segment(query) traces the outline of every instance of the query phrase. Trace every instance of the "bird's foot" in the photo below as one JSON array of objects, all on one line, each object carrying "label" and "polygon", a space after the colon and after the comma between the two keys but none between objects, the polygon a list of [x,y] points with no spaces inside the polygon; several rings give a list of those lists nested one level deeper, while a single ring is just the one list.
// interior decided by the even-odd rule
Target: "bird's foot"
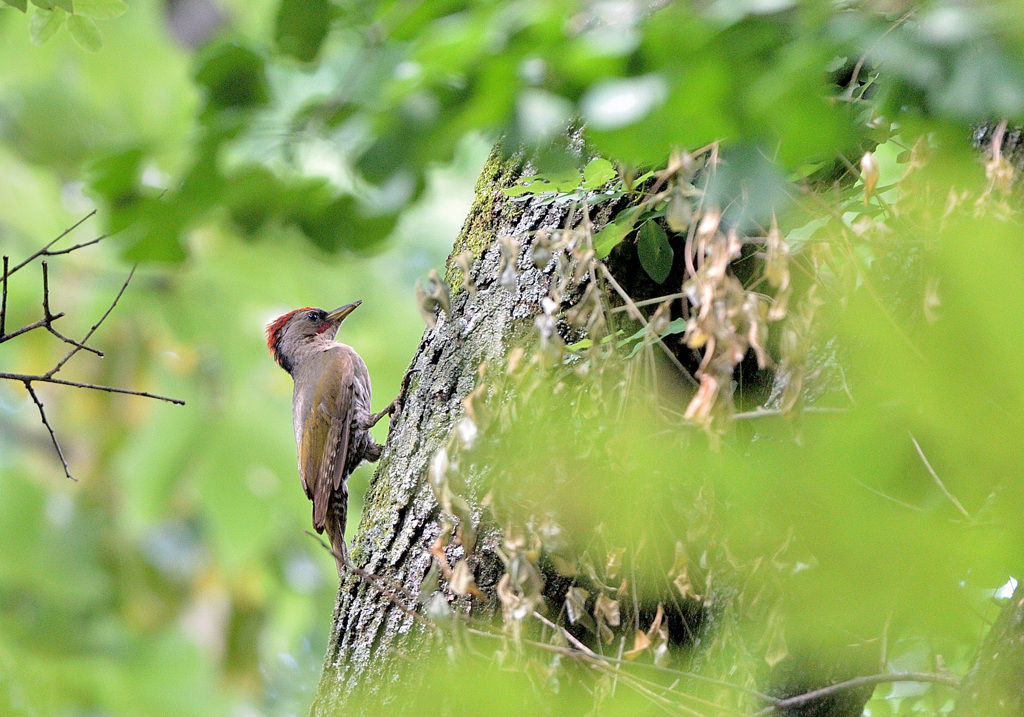
[{"label": "bird's foot", "polygon": [[386,408],[379,412],[370,415],[363,419],[356,419],[356,427],[361,430],[368,430],[375,426],[385,415],[392,415],[394,410],[393,406],[394,402],[386,407]]},{"label": "bird's foot", "polygon": [[387,409],[391,417],[389,425],[389,431],[394,429],[398,419],[402,413],[412,377],[422,369],[409,369],[403,379],[398,396],[389,405]]},{"label": "bird's foot", "polygon": [[419,369],[413,369],[408,372],[403,380],[399,395],[382,410],[378,412],[361,419],[357,418],[355,422],[356,428],[360,430],[368,430],[372,428],[386,415],[391,417],[389,429],[393,428],[396,421],[402,410],[408,388],[410,376]]}]

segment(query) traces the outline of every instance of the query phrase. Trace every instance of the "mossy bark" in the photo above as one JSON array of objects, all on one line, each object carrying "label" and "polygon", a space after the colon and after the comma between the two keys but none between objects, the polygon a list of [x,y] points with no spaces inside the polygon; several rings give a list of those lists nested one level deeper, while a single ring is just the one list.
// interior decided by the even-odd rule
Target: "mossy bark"
[{"label": "mossy bark", "polygon": [[475,262],[490,247],[502,230],[507,231],[515,224],[520,207],[509,201],[501,190],[514,185],[522,173],[524,161],[521,153],[507,155],[500,142],[492,151],[482,170],[475,186],[474,201],[446,263],[446,281],[453,296],[463,287],[463,271],[456,264],[457,257],[467,251]]}]

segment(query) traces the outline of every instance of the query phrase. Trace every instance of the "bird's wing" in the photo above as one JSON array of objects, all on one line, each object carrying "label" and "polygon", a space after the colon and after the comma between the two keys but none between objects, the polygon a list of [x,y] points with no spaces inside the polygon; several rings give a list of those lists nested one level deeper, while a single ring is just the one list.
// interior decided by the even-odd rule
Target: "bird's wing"
[{"label": "bird's wing", "polygon": [[330,417],[320,409],[319,404],[314,404],[310,408],[303,424],[298,447],[298,458],[300,474],[303,488],[308,498],[313,501],[317,486],[320,458],[323,454],[323,450],[330,427]]},{"label": "bird's wing", "polygon": [[311,423],[304,436],[301,460],[304,484],[313,483],[306,491],[313,501],[313,524],[319,532],[324,528],[332,493],[340,489],[345,478],[355,406],[351,358],[343,351],[327,351],[319,359],[327,364],[320,373],[321,379],[314,392],[309,419]]}]

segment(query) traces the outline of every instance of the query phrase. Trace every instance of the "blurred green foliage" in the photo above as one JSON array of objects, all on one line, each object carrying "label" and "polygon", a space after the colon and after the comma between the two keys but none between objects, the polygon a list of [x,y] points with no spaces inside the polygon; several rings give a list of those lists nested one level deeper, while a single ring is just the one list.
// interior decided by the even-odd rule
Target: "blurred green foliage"
[{"label": "blurred green foliage", "polygon": [[[786,683],[776,676],[790,664],[801,665],[796,691],[839,679],[844,670],[966,673],[989,621],[1020,574],[1021,534],[1021,393],[1013,367],[1024,345],[1002,319],[1021,305],[1019,221],[1006,157],[992,156],[984,165],[962,135],[904,132],[874,148],[879,185],[854,175],[844,189],[795,198],[785,218],[794,252],[782,251],[782,267],[797,287],[767,289],[775,227],[738,236],[708,207],[716,182],[711,162],[695,174],[678,155],[658,169],[633,199],[636,213],[662,214],[680,185],[692,188],[706,268],[724,245],[737,243],[726,277],[745,276],[744,289],[765,303],[762,318],[788,302],[787,318],[769,328],[774,358],[794,383],[820,395],[810,408],[783,399],[752,411],[738,411],[746,386],[734,383],[707,400],[666,364],[658,369],[651,341],[663,339],[685,361],[685,344],[706,351],[701,386],[731,341],[743,346],[722,381],[755,343],[748,314],[730,309],[732,289],[692,269],[647,314],[648,324],[628,338],[602,301],[590,312],[588,300],[553,287],[544,301],[573,308],[559,315],[573,330],[586,326],[588,338],[566,346],[547,336],[533,352],[513,354],[506,366],[484,366],[464,421],[453,429],[441,461],[432,462],[431,485],[453,526],[472,514],[458,496],[471,497],[502,530],[503,575],[496,591],[510,645],[521,637],[542,641],[514,662],[544,680],[577,683],[578,675],[551,667],[568,639],[531,615],[535,608],[563,624],[597,653],[642,655],[628,670],[576,651],[576,660],[624,680],[622,701],[607,698],[593,682],[596,703],[610,714],[631,714],[647,680],[656,680],[657,706],[678,681],[686,687],[669,697],[670,709],[708,699],[698,714],[752,713],[765,704],[743,690]],[[869,714],[946,713],[955,703],[947,686],[898,684],[879,688]],[[531,175],[505,194],[562,200],[583,183]],[[428,616],[472,629],[469,653],[489,651],[486,622],[438,609],[445,601],[430,600]],[[616,235],[614,250],[636,245],[636,260],[655,285],[666,280],[643,246],[645,225]],[[560,234],[581,257],[607,233],[583,226]],[[760,268],[744,275],[741,241],[767,247]],[[666,243],[688,252],[687,226],[657,227]],[[723,326],[695,341],[705,305]],[[712,403],[706,417],[680,421],[686,403]],[[680,298],[690,304],[691,318],[676,318]],[[583,259],[577,277],[602,268]],[[450,525],[444,539],[468,544]],[[747,214],[744,197],[735,196],[738,218]],[[452,578],[450,594],[470,593]],[[676,637],[655,637],[666,622]],[[639,664],[664,671],[652,678]],[[615,183],[601,192],[625,194]],[[501,645],[496,660],[511,660]]]},{"label": "blurred green foliage", "polygon": [[[650,439],[665,428],[640,413],[624,427],[594,414],[586,441],[614,454],[629,471],[608,473],[599,450],[589,470],[566,469],[579,484],[543,488],[567,506],[575,540],[603,525],[602,549],[637,542],[635,525],[651,523],[653,496],[670,496],[674,521],[713,487],[713,532],[696,536],[745,567],[786,545],[769,582],[787,587],[781,617],[792,641],[812,644],[825,632],[864,636],[891,625],[890,666],[925,669],[964,665],[983,628],[976,614],[1019,563],[1020,469],[1020,336],[1007,321],[1019,311],[1021,262],[1017,222],[946,200],[961,190],[976,198],[986,181],[969,142],[970,122],[1024,115],[1024,12],[1018,4],[803,2],[740,0],[668,4],[648,16],[637,3],[506,0],[499,2],[241,2],[210,4],[196,41],[170,3],[99,0],[3,2],[0,27],[0,250],[17,259],[34,251],[97,204],[102,216],[68,241],[117,232],[98,246],[51,262],[52,301],[70,335],[81,335],[105,309],[133,260],[144,262],[128,292],[96,340],[108,358],[77,357],[74,377],[184,397],[185,408],[48,386],[42,395],[80,483],[63,479],[33,405],[14,384],[0,388],[0,712],[19,714],[295,714],[307,711],[327,636],[333,589],[333,561],[301,534],[310,510],[298,487],[290,425],[290,381],[263,352],[261,325],[284,309],[365,299],[343,333],[370,365],[380,406],[393,395],[422,328],[410,300],[414,278],[441,262],[465,210],[490,137],[545,148],[570,119],[583,117],[589,146],[606,157],[564,186],[567,157],[542,151],[532,192],[590,190],[667,158],[671,149],[721,141],[727,162],[712,193],[758,199],[730,223],[758,223],[776,208],[793,253],[809,257],[860,218],[844,195],[849,216],[823,217],[792,198],[795,178],[812,177],[826,190],[837,153],[852,161],[877,144],[883,172],[872,218],[893,228],[816,267],[831,292],[826,324],[839,330],[857,403],[848,414],[803,417],[796,442],[789,423],[738,433],[712,454],[697,436],[679,445]],[[900,270],[886,263],[892,247],[919,246],[922,273],[941,289],[940,321],[924,321],[913,286],[894,304],[871,289]],[[611,224],[605,254],[640,228],[640,262],[656,283],[673,261],[671,241],[647,218]],[[3,369],[44,370],[61,354],[49,337],[32,334],[0,347]],[[938,152],[900,194],[922,202],[899,217],[886,211],[914,137],[927,136]],[[27,269],[11,282],[9,328],[39,316],[39,276]],[[652,561],[635,565],[662,576],[674,560],[677,532],[652,526]],[[561,440],[560,425],[566,405],[536,403],[536,429],[522,441]],[[968,515],[956,511],[915,451],[911,436]],[[901,693],[882,690],[871,714],[899,709]],[[544,481],[558,466],[545,460],[524,473]],[[531,455],[511,434],[501,438],[515,456]],[[361,500],[367,469],[353,478],[353,501]],[[495,684],[518,681],[491,668]]]},{"label": "blurred green foliage", "polygon": [[[327,638],[334,595],[333,559],[306,536],[310,509],[298,486],[290,419],[291,381],[267,356],[262,326],[280,312],[312,303],[331,307],[358,297],[366,302],[347,324],[346,337],[374,368],[375,403],[384,404],[394,393],[423,326],[410,302],[415,278],[441,262],[472,197],[472,185],[489,145],[469,137],[448,169],[430,170],[423,199],[403,212],[388,248],[374,257],[327,257],[293,230],[277,230],[259,247],[220,211],[189,223],[189,234],[166,229],[167,243],[144,238],[135,255],[189,260],[166,270],[145,264],[94,341],[106,359],[80,354],[65,370],[67,377],[168,394],[187,400],[183,407],[50,386],[39,391],[79,484],[66,481],[30,400],[19,385],[0,384],[0,706],[0,714],[218,715],[241,709],[263,714],[302,714],[309,708]],[[61,33],[42,46],[32,45],[22,16],[0,10],[0,64],[8,68],[0,82],[0,251],[17,263],[89,211],[92,196],[124,209],[107,214],[107,228],[126,233],[70,255],[49,259],[51,301],[66,334],[81,336],[105,311],[131,266],[120,257],[143,222],[162,222],[149,209],[188,218],[191,207],[158,201],[161,189],[150,186],[190,163],[190,140],[203,131],[199,94],[209,88],[220,110],[267,100],[270,92],[258,40],[219,45],[199,59],[170,39],[163,6],[149,2],[103,24],[104,49],[88,56]],[[43,371],[63,354],[53,337],[30,334],[2,345],[2,370]],[[39,318],[40,284],[38,262],[11,277],[7,330]],[[253,173],[228,189],[256,211],[269,208],[259,192],[274,194],[278,185]],[[273,24],[274,5],[225,7],[235,24]],[[298,203],[306,193],[329,193],[324,180],[297,178],[288,188]],[[104,226],[92,219],[63,241],[65,247],[104,234]],[[353,510],[358,511],[369,468],[353,477]],[[327,223],[319,230],[326,241],[338,242]]]}]

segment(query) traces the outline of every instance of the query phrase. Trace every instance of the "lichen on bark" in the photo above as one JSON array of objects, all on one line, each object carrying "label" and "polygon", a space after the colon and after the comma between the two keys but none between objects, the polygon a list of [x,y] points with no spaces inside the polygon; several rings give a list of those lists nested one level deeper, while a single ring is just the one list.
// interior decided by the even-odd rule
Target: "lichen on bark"
[{"label": "lichen on bark", "polygon": [[456,263],[457,256],[467,251],[474,261],[480,258],[487,247],[493,243],[500,229],[509,227],[514,221],[519,208],[504,195],[502,190],[513,185],[521,175],[525,159],[521,152],[506,154],[500,141],[493,149],[484,166],[475,186],[473,203],[446,263],[446,281],[453,296],[462,289],[463,273]]}]

